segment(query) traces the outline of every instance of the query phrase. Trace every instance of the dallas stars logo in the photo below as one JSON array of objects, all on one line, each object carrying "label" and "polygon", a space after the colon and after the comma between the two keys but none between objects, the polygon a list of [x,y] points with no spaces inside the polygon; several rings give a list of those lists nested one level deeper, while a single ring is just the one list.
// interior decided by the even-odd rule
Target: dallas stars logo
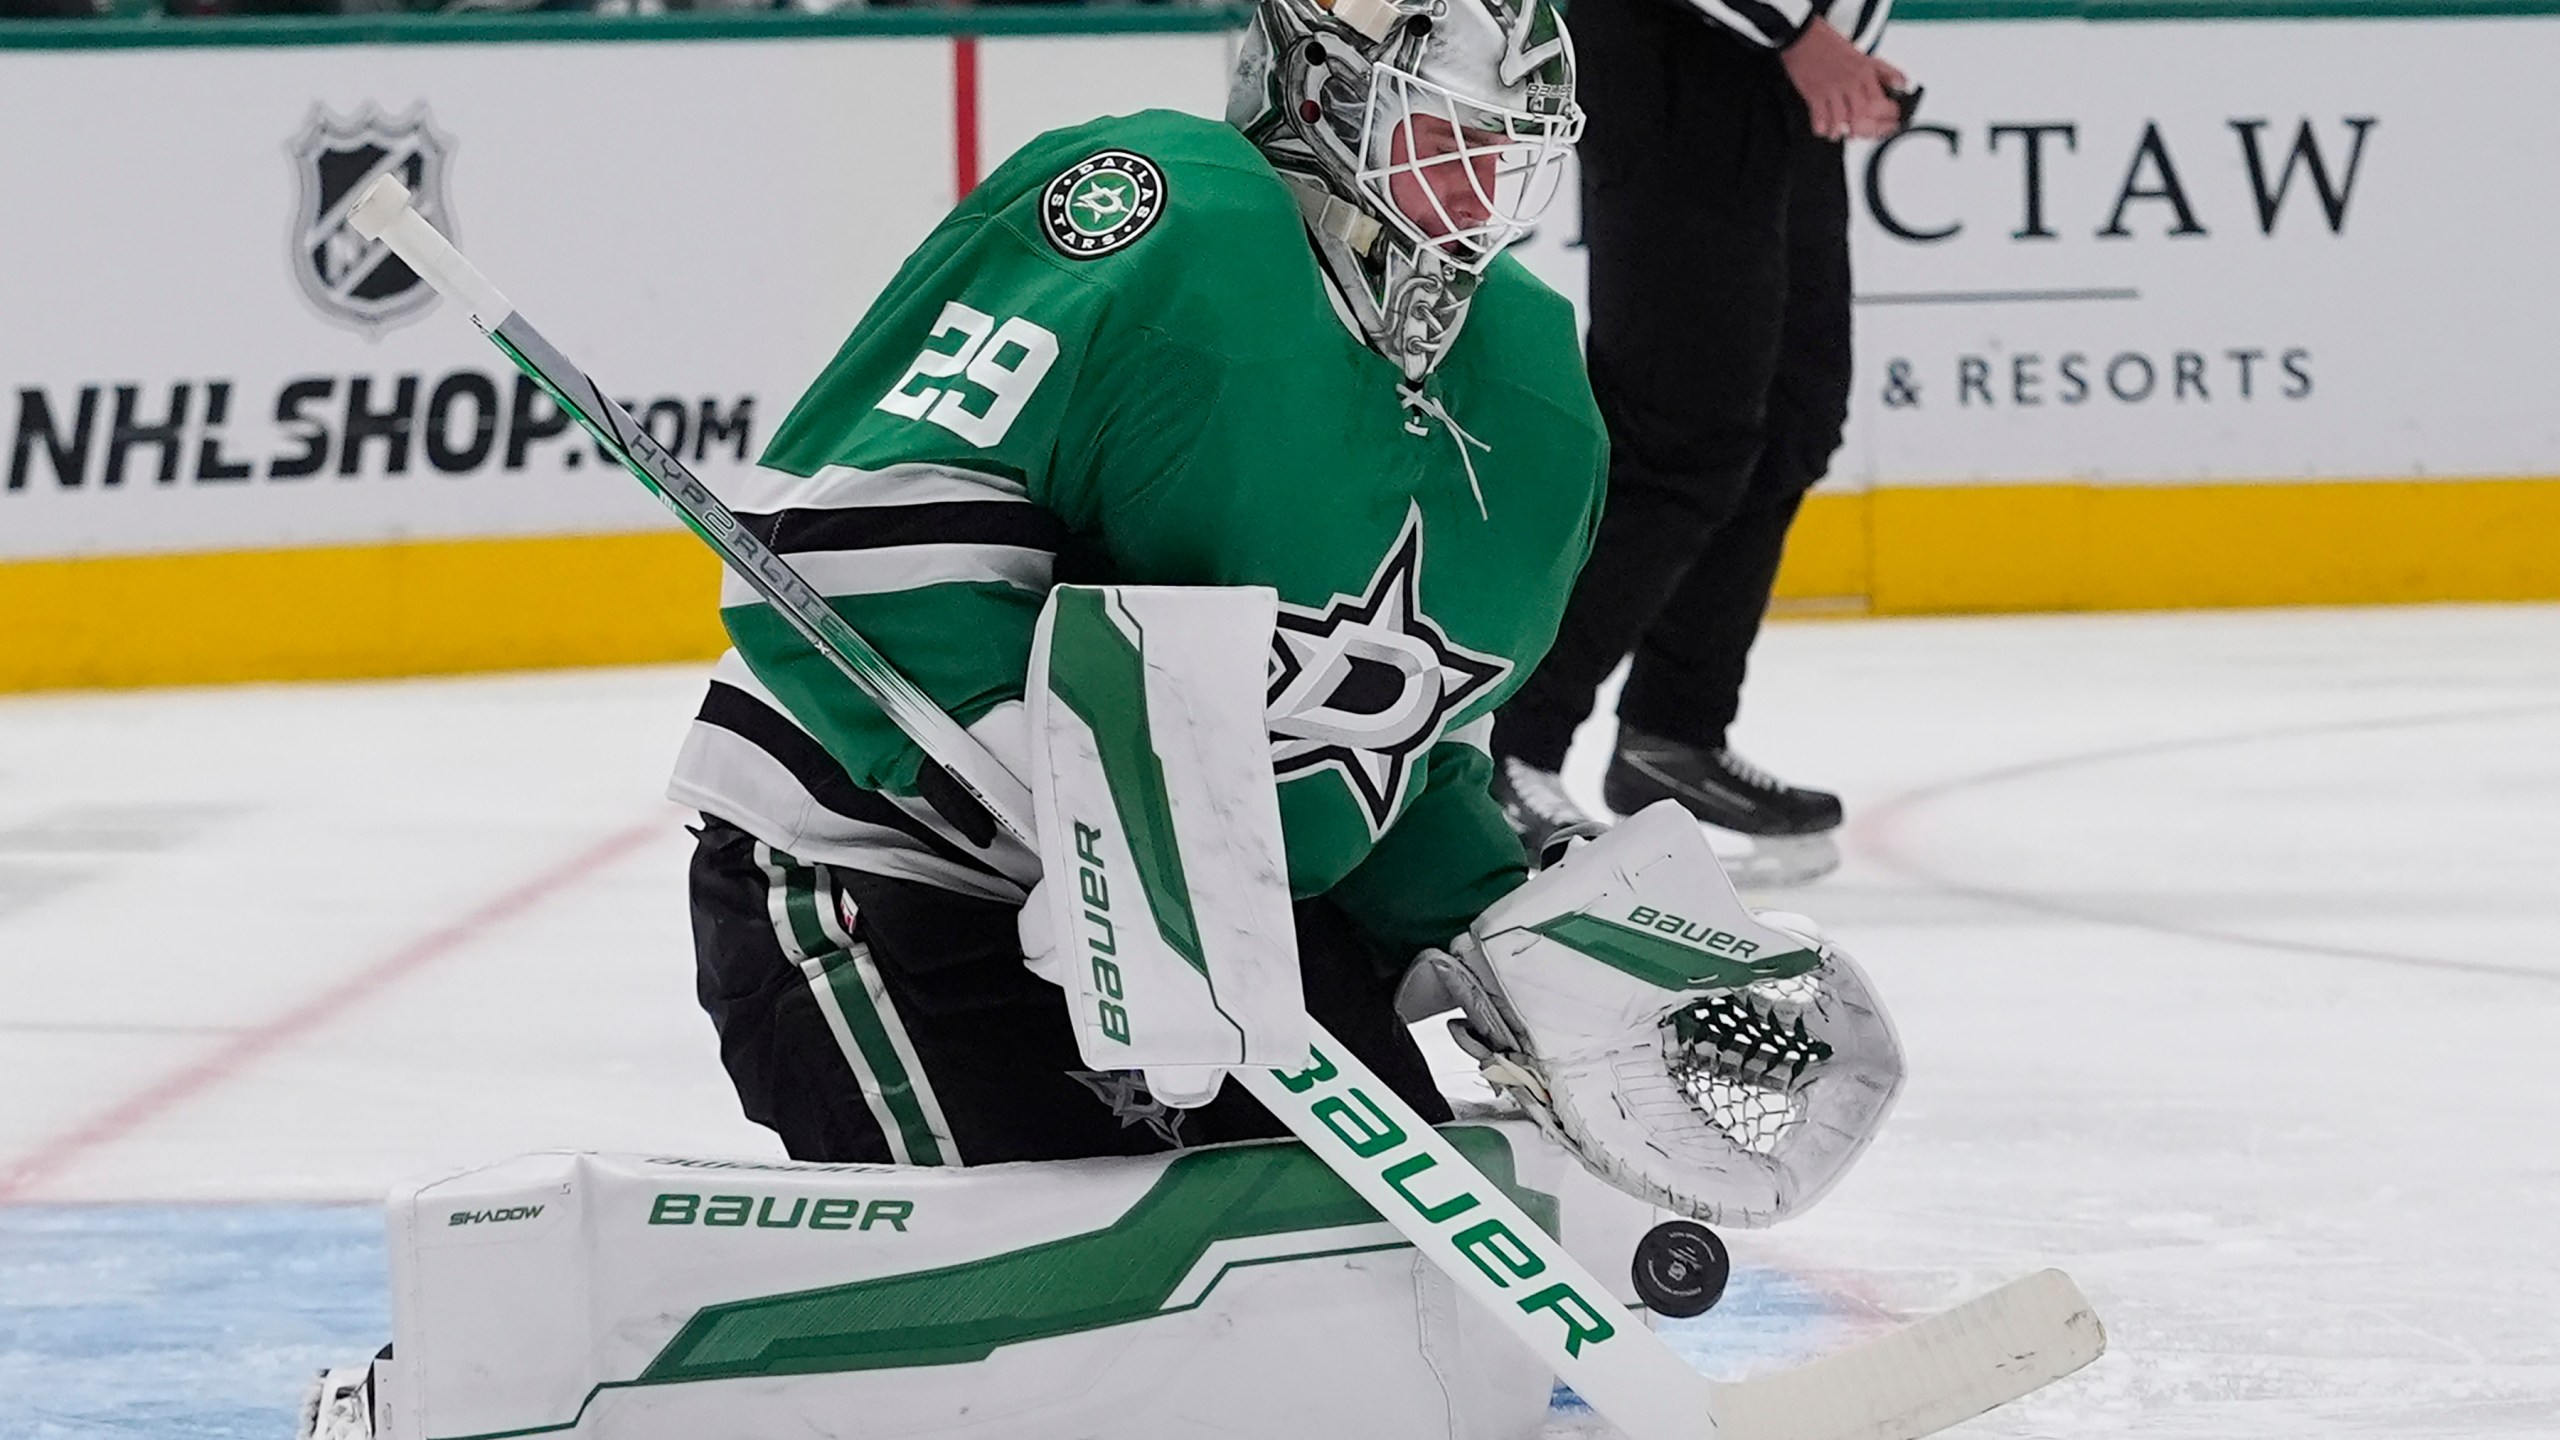
[{"label": "dallas stars logo", "polygon": [[1508,659],[1459,647],[1422,611],[1418,594],[1422,552],[1421,512],[1412,507],[1399,537],[1359,597],[1337,595],[1321,612],[1281,603],[1273,645],[1267,706],[1276,777],[1283,781],[1324,768],[1339,772],[1359,803],[1373,838],[1383,833],[1399,809],[1416,763],[1443,734],[1448,719],[1497,684],[1512,668]]},{"label": "dallas stars logo", "polygon": [[1185,1112],[1169,1107],[1146,1090],[1139,1072],[1074,1070],[1066,1072],[1109,1107],[1123,1130],[1143,1124],[1170,1147],[1181,1148],[1186,1144],[1180,1129]]},{"label": "dallas stars logo", "polygon": [[1043,230],[1053,247],[1071,258],[1088,259],[1111,253],[1133,243],[1150,228],[1163,211],[1166,186],[1161,170],[1145,157],[1124,149],[1100,151],[1055,177],[1044,190],[1041,211]]}]

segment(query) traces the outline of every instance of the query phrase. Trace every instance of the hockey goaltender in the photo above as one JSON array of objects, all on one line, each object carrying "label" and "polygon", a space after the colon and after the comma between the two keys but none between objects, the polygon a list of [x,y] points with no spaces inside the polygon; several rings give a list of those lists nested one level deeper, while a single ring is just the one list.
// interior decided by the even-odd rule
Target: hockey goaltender
[{"label": "hockey goaltender", "polygon": [[[670,788],[703,816],[689,878],[701,995],[747,1115],[779,1134],[791,1161],[529,1155],[400,1190],[390,1205],[394,1344],[372,1363],[326,1372],[305,1408],[305,1436],[1030,1440],[1531,1440],[1560,1377],[1635,1440],[1919,1436],[2069,1372],[2103,1343],[2085,1300],[2055,1271],[1790,1373],[1711,1385],[1651,1335],[1647,1312],[1712,1304],[1721,1250],[1696,1221],[1762,1226],[1819,1199],[1872,1139],[1902,1082],[1899,1043],[1862,970],[1805,919],[1747,911],[1686,814],[1664,804],[1528,865],[1488,792],[1490,715],[1546,650],[1596,523],[1606,451],[1568,304],[1504,255],[1550,199],[1581,126],[1569,37],[1549,0],[1262,0],[1239,53],[1226,123],[1151,111],[1042,135],[974,190],[908,260],[712,522],[686,511],[733,566],[721,604],[730,636]],[[354,218],[471,309],[501,347],[678,507],[681,471],[583,381],[396,193],[377,186]],[[1502,1101],[1456,1116],[1405,1026],[1441,1014]]]}]

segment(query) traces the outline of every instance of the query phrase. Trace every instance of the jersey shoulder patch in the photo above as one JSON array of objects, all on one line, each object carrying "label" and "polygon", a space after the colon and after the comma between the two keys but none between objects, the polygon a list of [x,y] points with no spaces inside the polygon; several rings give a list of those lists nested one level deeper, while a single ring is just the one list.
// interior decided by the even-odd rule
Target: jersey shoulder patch
[{"label": "jersey shoulder patch", "polygon": [[1059,254],[1075,259],[1094,259],[1129,247],[1155,226],[1171,198],[1163,169],[1145,155],[1116,146],[1096,151],[1056,175],[1042,190],[1038,219],[1045,238]]},{"label": "jersey shoulder patch", "polygon": [[1242,134],[1220,120],[1152,109],[1049,132],[1027,145],[990,178],[978,203],[986,214],[1001,212],[1029,245],[1050,257],[1071,262],[1119,259],[1090,269],[1103,283],[1220,292],[1271,267],[1273,250],[1305,249],[1295,202],[1270,165]]}]

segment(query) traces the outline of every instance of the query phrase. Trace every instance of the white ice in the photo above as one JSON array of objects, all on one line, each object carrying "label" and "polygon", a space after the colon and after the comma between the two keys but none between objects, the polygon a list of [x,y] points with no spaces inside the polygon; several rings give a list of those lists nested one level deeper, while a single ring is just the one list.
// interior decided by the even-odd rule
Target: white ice
[{"label": "white ice", "polygon": [[[2560,606],[1805,623],[1775,626],[1757,652],[1740,748],[1782,775],[1843,790],[1853,817],[1839,874],[1779,899],[1824,921],[1871,969],[1901,1023],[1913,1074],[1901,1108],[1858,1171],[1812,1215],[1773,1232],[1733,1236],[1738,1265],[1825,1297],[1834,1344],[2050,1263],[2077,1275],[2109,1325],[2115,1349],[2092,1370],[1962,1432],[1987,1437],[2560,1436]],[[655,798],[700,685],[685,667],[454,680],[19,697],[0,701],[0,1201],[365,1199],[402,1176],[544,1146],[777,1154],[737,1113],[691,991],[680,813]],[[1592,727],[1569,773],[1595,799],[1604,727]],[[1698,1358],[1729,1374],[1770,1360],[1740,1348]]]}]

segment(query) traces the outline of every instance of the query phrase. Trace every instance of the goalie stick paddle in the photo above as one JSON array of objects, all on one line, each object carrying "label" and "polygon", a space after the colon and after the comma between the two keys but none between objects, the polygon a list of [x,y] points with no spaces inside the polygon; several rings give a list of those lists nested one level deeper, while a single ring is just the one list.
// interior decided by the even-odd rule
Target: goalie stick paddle
[{"label": "goalie stick paddle", "polygon": [[[1719,1385],[1698,1375],[1489,1180],[1319,1025],[1307,1067],[1296,1071],[1251,1067],[1234,1071],[1241,1084],[1454,1282],[1504,1324],[1599,1413],[1635,1440],[1911,1440],[2033,1390],[2089,1362],[2104,1346],[2097,1320],[2066,1276],[2049,1271],[1826,1360],[1758,1380]],[[1017,839],[1034,841],[1029,788],[872,647],[784,560],[752,533],[676,458],[550,343],[413,207],[402,183],[386,174],[367,189],[349,218],[360,235],[382,241],[440,292],[465,307],[473,324],[671,510]]]}]

